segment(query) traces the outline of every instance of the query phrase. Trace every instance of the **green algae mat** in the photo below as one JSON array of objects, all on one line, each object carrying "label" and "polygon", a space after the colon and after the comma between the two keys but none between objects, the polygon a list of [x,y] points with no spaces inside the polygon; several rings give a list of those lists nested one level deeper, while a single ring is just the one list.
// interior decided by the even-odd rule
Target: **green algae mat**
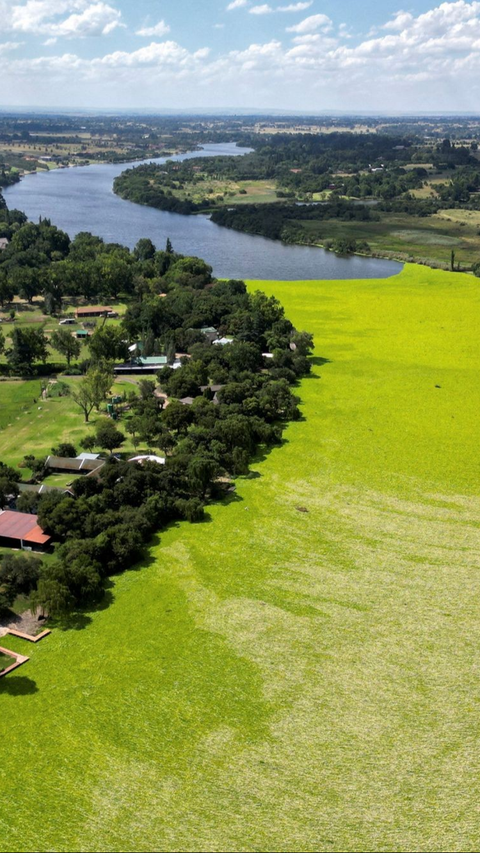
[{"label": "green algae mat", "polygon": [[407,266],[402,274],[386,281],[252,282],[250,286],[278,296],[294,323],[316,335],[314,374],[299,388],[305,419],[288,427],[285,444],[254,465],[253,477],[239,481],[235,500],[212,508],[207,523],[172,527],[151,549],[146,565],[119,578],[109,593],[110,605],[25,651],[23,641],[11,639],[10,646],[32,658],[17,674],[1,680],[0,845],[1,851],[262,851],[476,851],[480,844],[480,692],[479,451],[480,282],[472,277]]}]

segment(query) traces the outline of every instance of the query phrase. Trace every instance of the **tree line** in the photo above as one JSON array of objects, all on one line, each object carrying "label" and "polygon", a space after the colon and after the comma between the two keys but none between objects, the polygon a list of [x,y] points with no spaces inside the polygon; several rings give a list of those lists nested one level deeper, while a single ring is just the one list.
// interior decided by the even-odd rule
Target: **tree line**
[{"label": "tree line", "polygon": [[[30,593],[32,605],[58,617],[101,600],[107,578],[137,564],[150,537],[174,520],[202,521],[207,503],[223,494],[224,480],[247,473],[251,462],[260,451],[281,443],[285,424],[300,417],[299,401],[293,390],[299,378],[309,373],[313,336],[295,329],[277,300],[260,293],[248,293],[243,281],[215,281],[210,267],[201,259],[178,256],[169,244],[161,253],[146,239],[137,245],[130,262],[136,273],[125,317],[120,327],[103,327],[92,336],[90,368],[72,392],[80,406],[82,393],[89,408],[106,397],[110,364],[127,341],[135,340],[159,352],[184,354],[181,370],[168,367],[159,372],[157,380],[170,401],[166,407],[152,380],[140,382],[139,393],[132,391],[128,401],[130,412],[120,426],[102,419],[83,445],[111,451],[122,444],[127,430],[135,443],[165,456],[165,465],[131,463],[110,455],[97,476],[79,477],[72,485],[74,497],[57,492],[18,498],[21,508],[37,511],[40,525],[55,541],[55,560],[33,563],[27,584],[23,563],[9,556],[0,569],[0,586],[5,602],[20,590]],[[51,244],[45,248],[46,268],[62,264],[82,247],[82,264],[95,263],[104,250],[96,238],[84,235],[67,245],[48,223],[33,231],[26,225],[28,234],[54,243],[66,257],[56,257]],[[19,472],[0,464],[0,502],[2,506],[18,493]],[[227,346],[213,346],[201,330],[208,326],[233,339]],[[39,248],[13,236],[10,260]],[[44,474],[43,460],[27,458],[40,482]],[[55,448],[70,454],[75,448]]]}]

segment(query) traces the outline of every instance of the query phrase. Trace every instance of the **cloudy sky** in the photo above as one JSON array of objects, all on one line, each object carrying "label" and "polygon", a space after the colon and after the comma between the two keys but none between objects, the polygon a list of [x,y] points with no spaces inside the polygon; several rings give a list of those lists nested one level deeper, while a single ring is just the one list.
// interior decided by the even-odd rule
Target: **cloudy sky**
[{"label": "cloudy sky", "polygon": [[353,111],[480,111],[480,2],[463,0],[436,4],[430,0],[412,0],[402,10],[396,0],[263,0],[103,0],[0,0],[0,105],[95,108],[205,108],[280,109],[306,111],[338,110]]}]

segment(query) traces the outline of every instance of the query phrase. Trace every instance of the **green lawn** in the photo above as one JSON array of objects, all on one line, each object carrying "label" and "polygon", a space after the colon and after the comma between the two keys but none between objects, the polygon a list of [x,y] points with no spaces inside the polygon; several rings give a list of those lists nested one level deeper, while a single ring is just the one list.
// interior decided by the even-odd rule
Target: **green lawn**
[{"label": "green lawn", "polygon": [[5,669],[12,665],[15,662],[13,658],[4,654],[0,653],[0,673]]},{"label": "green lawn", "polygon": [[[281,298],[296,325],[316,332],[315,374],[300,387],[305,420],[288,426],[285,445],[254,466],[255,477],[239,481],[236,501],[210,509],[210,523],[174,526],[152,547],[142,570],[118,577],[111,592],[113,602],[67,631],[58,630],[29,651],[30,663],[0,684],[2,759],[1,763],[0,846],[3,851],[274,850],[319,851],[477,851],[480,843],[478,818],[480,710],[477,670],[480,643],[478,537],[480,511],[478,450],[480,290],[475,279],[409,266],[400,276],[383,281],[252,283]],[[25,653],[25,642],[9,637],[9,647]]]},{"label": "green lawn", "polygon": [[[38,458],[50,454],[53,447],[62,442],[71,442],[80,450],[79,442],[84,436],[94,433],[95,423],[98,417],[95,411],[91,415],[89,423],[85,425],[83,414],[71,397],[49,398],[45,401],[41,399],[41,380],[35,379],[26,381],[0,381],[0,459],[8,464],[16,466],[22,461],[25,455],[32,453]],[[118,394],[128,393],[135,388],[134,384],[117,379],[111,392]],[[129,452],[134,450],[130,436],[125,432],[127,439],[122,449]],[[73,388],[81,379],[62,377],[63,380]],[[126,430],[126,420],[122,419],[117,423],[120,429]],[[28,469],[23,470],[23,479],[27,479],[30,474]],[[65,485],[64,480],[55,484],[49,477],[48,484]]]},{"label": "green lawn", "polygon": [[[65,326],[60,325],[59,318],[44,315],[41,308],[43,301],[39,296],[30,304],[16,297],[12,305],[16,312],[15,321],[10,321],[8,308],[0,312],[0,331],[5,336],[6,349],[10,348],[12,331],[17,327],[28,328],[43,328],[48,340],[54,331],[67,330],[72,334],[83,327],[83,323],[77,323]],[[119,325],[127,307],[126,303],[106,299],[107,304],[120,316],[116,318],[110,318],[105,321],[108,325]],[[47,363],[62,366],[65,370],[67,366],[65,357],[50,345],[48,351]],[[61,318],[68,316],[75,319],[75,300],[67,298],[64,302]],[[82,347],[79,359],[72,359],[72,365],[89,358],[89,352],[88,339],[86,342],[82,341]],[[104,324],[104,318],[97,317],[87,321],[96,324],[88,330],[93,332]],[[6,364],[8,360],[4,352],[0,356],[0,365]]]}]

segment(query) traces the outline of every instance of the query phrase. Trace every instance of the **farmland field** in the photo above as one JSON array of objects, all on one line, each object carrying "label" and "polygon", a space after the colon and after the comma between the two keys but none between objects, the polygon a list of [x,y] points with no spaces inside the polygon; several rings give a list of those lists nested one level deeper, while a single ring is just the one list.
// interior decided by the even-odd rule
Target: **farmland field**
[{"label": "farmland field", "polygon": [[28,652],[20,639],[9,638],[9,648],[31,655],[26,667],[1,681],[0,846],[1,851],[267,850],[476,851],[480,843],[479,812],[480,707],[478,686],[480,478],[478,452],[480,289],[476,279],[408,265],[402,274],[389,280],[250,283],[279,297],[293,323],[316,334],[315,374],[299,388],[305,420],[289,425],[285,444],[253,465],[254,476],[238,481],[236,498],[228,505],[213,506],[206,524],[173,526],[152,546],[144,566],[115,580],[108,607],[81,617],[69,631],[58,630]]},{"label": "farmland field", "polygon": [[373,253],[378,253],[387,257],[405,257],[423,259],[427,264],[442,265],[450,269],[451,251],[455,250],[456,262],[468,267],[477,262],[480,255],[480,233],[478,213],[460,210],[456,211],[446,210],[437,214],[418,218],[407,214],[382,213],[380,221],[362,222],[349,222],[336,219],[319,221],[307,220],[299,223],[295,220],[295,226],[300,228],[306,242],[324,245],[326,241],[337,239],[353,239],[368,242]]}]

